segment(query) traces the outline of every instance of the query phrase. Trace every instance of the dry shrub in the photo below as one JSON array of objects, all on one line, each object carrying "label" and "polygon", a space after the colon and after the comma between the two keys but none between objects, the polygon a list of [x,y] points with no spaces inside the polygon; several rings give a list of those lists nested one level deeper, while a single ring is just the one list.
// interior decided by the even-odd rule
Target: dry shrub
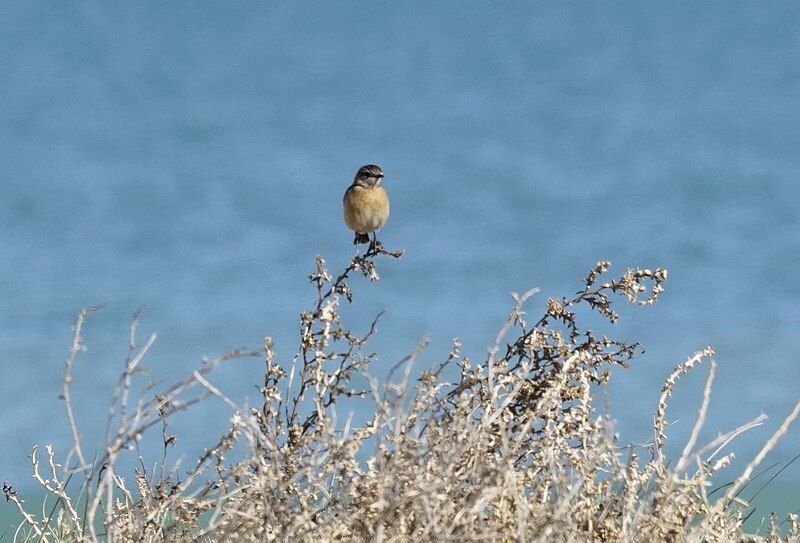
[{"label": "dry shrub", "polygon": [[[750,541],[741,528],[748,506],[738,496],[754,469],[797,416],[800,404],[721,499],[710,500],[710,478],[732,461],[732,455],[721,456],[724,446],[738,433],[761,422],[760,418],[700,448],[695,443],[706,415],[715,366],[712,349],[703,350],[679,365],[666,381],[655,413],[653,443],[638,447],[616,444],[608,416],[596,411],[595,388],[609,380],[616,365],[624,367],[639,351],[638,345],[600,336],[580,326],[575,312],[584,306],[613,323],[619,318],[611,306],[615,294],[641,306],[655,303],[667,278],[666,270],[628,269],[617,279],[608,278],[609,262],[600,262],[588,275],[581,290],[573,298],[549,299],[543,316],[533,322],[522,308],[534,291],[515,297],[515,306],[485,359],[477,363],[461,355],[457,339],[447,359],[427,370],[411,372],[423,344],[393,367],[383,385],[367,371],[378,355],[366,349],[380,315],[363,335],[356,335],[342,322],[338,303],[353,300],[350,278],[359,272],[377,282],[376,258],[402,256],[373,243],[365,255],[356,256],[335,280],[319,256],[310,279],[316,290],[316,304],[300,316],[300,347],[292,362],[275,360],[271,338],[258,353],[234,351],[198,369],[174,386],[133,399],[130,386],[154,337],[138,346],[135,315],[131,329],[129,356],[112,399],[104,450],[93,460],[84,453],[72,413],[69,389],[76,354],[83,349],[80,332],[92,308],[79,315],[65,372],[63,396],[75,445],[63,467],[55,462],[52,448],[32,450],[34,478],[52,499],[46,516],[29,511],[15,489],[6,482],[4,492],[24,517],[16,533],[16,541],[377,541],[708,542]],[[166,430],[169,416],[211,395],[222,398],[232,409],[230,429],[183,474],[169,468],[165,455],[156,471],[142,457],[130,483],[117,469],[121,454],[140,455],[138,442],[160,426],[165,451],[173,438]],[[702,361],[710,361],[709,377],[697,422],[680,458],[671,463],[664,457],[667,400],[680,376]],[[207,375],[226,360],[256,355],[265,357],[262,407],[248,411],[238,407],[213,386]],[[363,424],[336,410],[346,399],[371,403],[370,417]],[[781,535],[775,518],[762,541],[800,541],[797,517]],[[243,460],[227,461],[226,456],[237,448]]]}]

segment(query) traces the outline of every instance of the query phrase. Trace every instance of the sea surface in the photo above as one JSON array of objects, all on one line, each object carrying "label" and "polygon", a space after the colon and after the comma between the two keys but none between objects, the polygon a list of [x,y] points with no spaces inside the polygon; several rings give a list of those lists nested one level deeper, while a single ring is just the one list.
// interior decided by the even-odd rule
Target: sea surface
[{"label": "sea surface", "polygon": [[[649,441],[662,382],[677,364],[709,344],[716,348],[718,365],[703,443],[764,413],[770,420],[730,444],[737,458],[725,477],[735,479],[792,408],[800,393],[800,3],[694,2],[646,3],[419,2],[66,2],[13,0],[0,3],[0,392],[4,407],[0,421],[0,477],[23,489],[33,489],[28,457],[32,445],[53,443],[59,455],[68,452],[70,437],[59,394],[75,316],[86,306],[105,304],[86,324],[71,386],[77,421],[88,451],[98,451],[112,392],[127,352],[130,315],[143,304],[138,341],[158,335],[144,362],[150,377],[167,384],[190,374],[201,362],[241,346],[258,349],[270,335],[279,360],[288,365],[297,349],[299,316],[316,298],[307,278],[318,254],[336,274],[355,252],[341,216],[341,196],[361,164],[377,163],[384,169],[393,212],[379,238],[390,248],[405,248],[403,259],[378,261],[379,283],[353,278],[354,303],[342,311],[353,331],[366,331],[375,313],[386,309],[370,348],[380,353],[378,376],[428,336],[432,342],[416,363],[421,370],[447,357],[454,336],[462,338],[464,355],[481,361],[512,306],[511,293],[541,288],[528,304],[530,316],[541,315],[548,297],[572,296],[598,260],[612,260],[612,276],[632,267],[669,269],[666,291],[653,307],[635,307],[619,299],[620,322],[614,327],[589,319],[597,333],[641,343],[646,351],[602,391],[623,443]],[[186,463],[225,429],[231,412],[213,399],[206,406],[176,418],[173,428]],[[698,412],[708,365],[698,367],[680,381],[668,411],[671,452],[679,454]],[[258,404],[263,359],[232,360],[210,379],[237,404]],[[800,426],[794,427],[764,464],[782,466],[800,452]],[[770,487],[800,489],[800,466],[795,462]],[[800,492],[793,491],[775,511],[800,509]]]}]

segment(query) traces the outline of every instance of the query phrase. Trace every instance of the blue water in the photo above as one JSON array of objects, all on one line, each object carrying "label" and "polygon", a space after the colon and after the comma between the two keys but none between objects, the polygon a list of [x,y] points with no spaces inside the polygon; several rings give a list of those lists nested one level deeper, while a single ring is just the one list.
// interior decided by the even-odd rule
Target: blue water
[{"label": "blue water", "polygon": [[[386,245],[408,250],[401,262],[380,262],[381,282],[353,281],[357,304],[345,312],[354,330],[365,330],[374,312],[388,308],[373,346],[388,367],[428,333],[433,343],[419,361],[422,368],[445,357],[455,336],[463,338],[465,355],[481,360],[511,305],[510,293],[541,287],[530,314],[540,313],[547,296],[572,295],[596,260],[613,260],[617,274],[627,266],[667,267],[671,274],[663,300],[651,308],[621,307],[621,324],[600,332],[642,342],[648,351],[626,372],[617,372],[607,394],[624,440],[646,441],[662,380],[676,364],[707,344],[717,347],[719,367],[706,441],[765,412],[771,421],[740,439],[731,477],[740,472],[800,395],[800,287],[797,280],[800,251],[800,3],[549,4],[456,2],[387,4],[138,2],[121,5],[13,1],[0,3],[0,358],[2,399],[0,474],[21,487],[31,484],[26,456],[32,444],[52,442],[64,453],[69,444],[58,394],[74,316],[88,304],[108,304],[86,326],[87,351],[77,361],[74,388],[79,425],[90,443],[102,428],[112,387],[124,359],[130,313],[145,303],[140,332],[160,336],[145,363],[152,377],[169,381],[187,374],[201,361],[242,345],[256,348],[270,335],[283,362],[296,352],[298,313],[314,301],[306,277],[320,253],[335,272],[352,256],[351,235],[341,221],[341,196],[360,164],[381,164],[394,207],[381,237]],[[222,369],[213,381],[237,402],[257,402],[262,360],[246,360]],[[228,412],[218,402],[184,420],[180,442],[189,457],[224,428]],[[669,410],[678,452],[696,414],[705,368],[686,377]],[[784,462],[800,451],[800,428],[793,428],[771,459]],[[781,478],[800,485],[797,465]]]}]

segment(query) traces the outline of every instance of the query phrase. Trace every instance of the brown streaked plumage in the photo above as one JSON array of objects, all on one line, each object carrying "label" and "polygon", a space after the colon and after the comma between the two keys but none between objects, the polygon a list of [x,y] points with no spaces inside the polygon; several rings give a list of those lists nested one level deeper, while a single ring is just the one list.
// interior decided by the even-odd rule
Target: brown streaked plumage
[{"label": "brown streaked plumage", "polygon": [[369,234],[373,232],[373,240],[375,240],[375,232],[385,224],[389,216],[390,208],[388,195],[381,185],[381,181],[384,175],[380,167],[376,165],[365,165],[359,169],[352,184],[345,193],[343,198],[344,218],[346,225],[355,232],[354,244],[369,243]]}]

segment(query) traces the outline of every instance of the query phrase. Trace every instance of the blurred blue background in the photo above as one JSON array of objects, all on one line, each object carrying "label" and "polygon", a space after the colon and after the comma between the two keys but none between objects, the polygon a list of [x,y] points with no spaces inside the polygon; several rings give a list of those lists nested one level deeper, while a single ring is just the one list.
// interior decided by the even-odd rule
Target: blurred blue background
[{"label": "blurred blue background", "polygon": [[[626,3],[428,2],[389,3],[141,2],[109,5],[91,2],[0,2],[0,289],[0,395],[4,400],[0,476],[25,489],[32,484],[27,456],[33,443],[52,443],[65,454],[69,441],[58,395],[74,317],[84,307],[102,302],[108,306],[89,320],[84,335],[88,349],[76,362],[74,392],[79,425],[89,444],[98,444],[112,388],[124,360],[130,314],[145,303],[140,339],[155,331],[160,336],[145,363],[152,377],[169,382],[192,371],[204,355],[212,358],[241,345],[258,348],[270,334],[280,359],[288,364],[297,348],[298,314],[314,302],[307,278],[319,253],[335,273],[353,255],[352,236],[341,219],[341,197],[360,164],[381,164],[392,201],[392,216],[380,237],[387,246],[408,250],[402,261],[379,262],[380,283],[353,279],[356,304],[343,312],[355,331],[365,331],[375,312],[388,308],[372,346],[389,367],[428,333],[433,342],[417,363],[423,368],[446,357],[453,337],[462,337],[465,356],[481,360],[511,306],[510,292],[543,289],[530,303],[530,315],[540,315],[546,298],[573,295],[598,259],[612,260],[617,275],[628,266],[669,268],[664,298],[652,308],[636,308],[619,299],[620,324],[596,331],[643,344],[647,351],[626,371],[616,371],[607,396],[624,442],[648,440],[661,384],[675,365],[708,344],[717,347],[719,366],[705,441],[765,412],[771,420],[733,443],[737,456],[728,479],[739,474],[799,397],[800,223],[800,3]],[[230,413],[221,403],[214,402],[175,422],[181,450],[190,458],[225,428]],[[672,451],[679,452],[695,418],[707,367],[683,379],[670,408]],[[236,402],[257,403],[263,360],[232,361],[211,379]],[[794,428],[770,458],[783,463],[800,452],[800,428]],[[793,465],[767,493],[800,486],[800,469]],[[779,506],[797,510],[800,500],[796,491]]]}]

